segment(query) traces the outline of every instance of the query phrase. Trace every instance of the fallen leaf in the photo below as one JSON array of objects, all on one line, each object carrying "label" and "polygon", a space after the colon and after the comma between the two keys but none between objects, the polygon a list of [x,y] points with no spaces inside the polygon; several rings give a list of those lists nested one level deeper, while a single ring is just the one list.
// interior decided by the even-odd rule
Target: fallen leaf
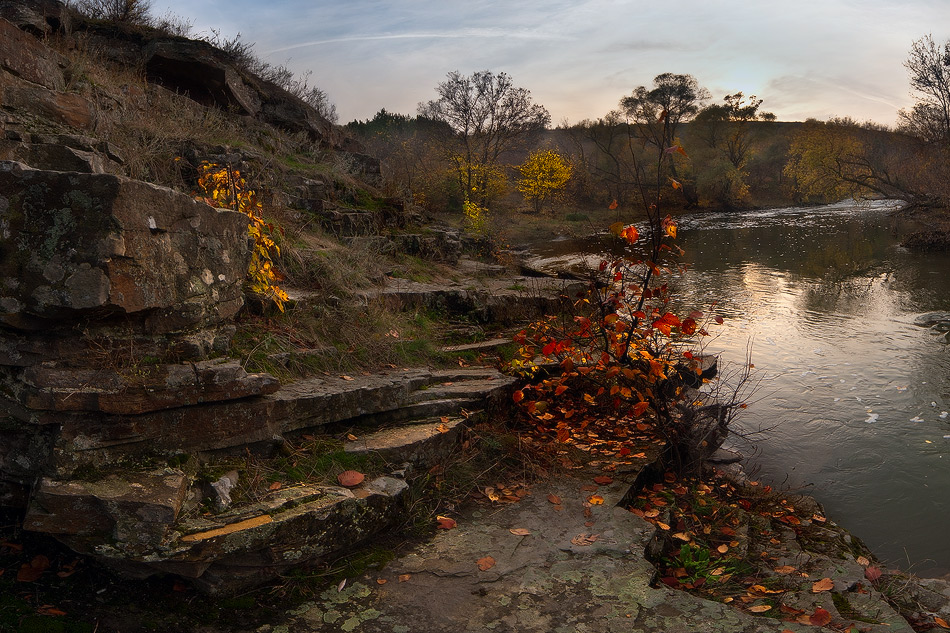
[{"label": "fallen leaf", "polygon": [[443,529],[447,530],[455,528],[457,526],[457,522],[452,518],[439,515],[437,518],[437,529]]},{"label": "fallen leaf", "polygon": [[725,554],[729,551],[729,547],[724,544],[717,547],[717,551],[721,554]]},{"label": "fallen leaf", "polygon": [[364,481],[366,475],[354,470],[347,470],[340,473],[337,478],[338,482],[345,487],[353,487],[358,485]]},{"label": "fallen leaf", "polygon": [[670,530],[670,526],[660,521],[656,521],[656,526],[665,531],[669,531]]},{"label": "fallen leaf", "polygon": [[444,423],[440,423],[440,424],[436,426],[436,430],[440,432],[441,433],[446,433],[450,430],[448,426]]},{"label": "fallen leaf", "polygon": [[582,486],[582,491],[589,492],[596,492],[599,488],[598,486],[590,484]]},{"label": "fallen leaf", "polygon": [[598,476],[593,478],[593,481],[599,485],[608,485],[613,483],[613,479],[608,476]]},{"label": "fallen leaf", "polygon": [[279,490],[281,487],[281,482],[272,482],[274,483],[270,484],[269,489],[270,490],[274,491],[275,490]]},{"label": "fallen leaf", "polygon": [[486,571],[490,569],[495,566],[496,562],[494,558],[490,556],[485,556],[477,561],[477,566],[480,571]]},{"label": "fallen leaf", "polygon": [[831,622],[831,614],[826,610],[819,607],[815,611],[808,619],[811,624],[817,626],[825,626]]},{"label": "fallen leaf", "polygon": [[874,566],[868,566],[865,570],[865,577],[870,581],[874,581],[881,577],[883,571],[879,568]]},{"label": "fallen leaf", "polygon": [[764,605],[759,605],[748,608],[748,611],[754,613],[762,613],[771,610],[773,606],[762,604]]},{"label": "fallen leaf", "polygon": [[781,575],[785,575],[790,574],[796,571],[795,567],[789,565],[785,565],[774,569],[774,572]]},{"label": "fallen leaf", "polygon": [[547,496],[547,500],[551,503],[555,505],[559,505],[562,503],[560,497],[552,493]]},{"label": "fallen leaf", "polygon": [[383,585],[387,583],[389,581],[386,579],[382,578],[378,578],[377,577],[376,582],[378,585]]},{"label": "fallen leaf", "polygon": [[410,580],[411,576],[411,574],[403,574],[398,576],[398,582],[406,582]]},{"label": "fallen leaf", "polygon": [[592,505],[602,505],[604,502],[604,497],[595,494],[588,497],[587,501]]},{"label": "fallen leaf", "polygon": [[834,581],[827,577],[813,583],[811,592],[818,593],[832,590],[834,587]]},{"label": "fallen leaf", "polygon": [[530,530],[523,528],[513,528],[508,530],[512,535],[522,536],[526,536],[531,534]]},{"label": "fallen leaf", "polygon": [[42,605],[37,609],[37,613],[41,615],[58,616],[65,616],[68,614],[66,612],[59,609],[52,605]]},{"label": "fallen leaf", "polygon": [[578,535],[571,539],[571,543],[578,546],[588,546],[592,544],[598,540],[599,536],[598,534],[582,534],[578,534]]},{"label": "fallen leaf", "polygon": [[355,435],[351,433],[348,433],[346,437],[348,441],[357,441],[358,439],[359,438]]},{"label": "fallen leaf", "polygon": [[945,620],[939,617],[935,616],[934,619],[935,623],[942,628],[946,629],[950,629],[950,623],[949,623]]},{"label": "fallen leaf", "polygon": [[38,555],[32,559],[31,563],[24,563],[18,572],[17,576],[17,580],[21,582],[34,582],[40,578],[45,570],[49,568],[50,564],[49,559],[43,555]]},{"label": "fallen leaf", "polygon": [[342,375],[341,378],[347,381],[352,381],[355,379],[350,376],[346,375]]},{"label": "fallen leaf", "polygon": [[691,539],[689,535],[685,533],[679,532],[672,534],[673,538],[675,538],[681,540],[685,542],[689,542]]},{"label": "fallen leaf", "polygon": [[866,567],[870,564],[870,560],[867,558],[863,556],[859,556],[856,560],[858,564],[863,566]]}]

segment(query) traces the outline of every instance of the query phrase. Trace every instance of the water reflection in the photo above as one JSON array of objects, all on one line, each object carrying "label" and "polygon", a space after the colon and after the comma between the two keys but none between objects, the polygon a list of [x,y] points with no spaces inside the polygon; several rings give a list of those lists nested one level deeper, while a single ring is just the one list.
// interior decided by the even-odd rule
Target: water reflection
[{"label": "water reflection", "polygon": [[[674,282],[681,301],[696,307],[718,301],[716,311],[727,319],[709,348],[722,350],[724,362],[742,363],[751,340],[754,360],[763,380],[754,404],[739,421],[743,432],[770,429],[756,437],[761,477],[806,490],[818,498],[837,521],[854,530],[884,559],[922,573],[950,573],[950,546],[945,529],[950,523],[950,412],[950,346],[932,333],[911,323],[919,312],[950,311],[950,254],[916,254],[898,247],[899,237],[908,227],[888,215],[894,206],[880,201],[869,205],[842,204],[812,209],[786,209],[730,214],[697,214],[680,222],[680,240],[689,268]],[[574,248],[596,253],[603,247],[599,240],[558,242],[542,254],[565,258]]]}]

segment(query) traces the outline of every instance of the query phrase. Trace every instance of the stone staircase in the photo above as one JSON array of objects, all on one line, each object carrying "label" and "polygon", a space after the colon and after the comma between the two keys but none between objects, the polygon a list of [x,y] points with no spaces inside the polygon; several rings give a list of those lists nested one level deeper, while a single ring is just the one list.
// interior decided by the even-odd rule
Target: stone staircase
[{"label": "stone staircase", "polygon": [[[229,591],[273,577],[289,567],[331,555],[368,538],[394,523],[401,515],[409,476],[442,460],[452,451],[470,412],[498,407],[509,400],[514,380],[488,368],[448,370],[408,370],[348,378],[317,378],[300,381],[270,394],[199,407],[208,418],[173,409],[164,411],[165,419],[192,420],[195,424],[180,424],[175,434],[159,433],[131,438],[118,443],[85,436],[84,445],[75,447],[74,471],[67,478],[43,477],[35,487],[24,523],[25,529],[50,533],[73,549],[95,557],[128,576],[143,577],[157,573],[172,573],[187,577],[207,592]],[[213,462],[215,455],[254,450],[267,460],[289,438],[305,435],[346,436],[344,454],[373,456],[381,465],[379,474],[354,487],[307,482],[264,491],[256,499],[242,501],[215,514],[207,511],[206,488],[194,475],[199,464]],[[142,468],[108,466],[142,445],[191,452],[185,465]],[[219,419],[257,421],[211,442],[207,429]],[[241,415],[228,414],[224,407],[243,411]],[[102,464],[100,473],[89,468]]]}]

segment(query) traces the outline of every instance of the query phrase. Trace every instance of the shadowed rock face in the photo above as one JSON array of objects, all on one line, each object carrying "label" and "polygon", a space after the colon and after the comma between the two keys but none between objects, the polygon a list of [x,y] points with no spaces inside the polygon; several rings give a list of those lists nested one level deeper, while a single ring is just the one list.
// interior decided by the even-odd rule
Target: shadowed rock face
[{"label": "shadowed rock face", "polygon": [[247,219],[242,213],[214,209],[172,190],[115,176],[38,170],[13,162],[0,163],[0,323],[23,331],[48,327],[50,322],[113,314],[141,316],[146,332],[159,333],[218,323],[232,317],[243,304],[241,287],[248,264]]}]

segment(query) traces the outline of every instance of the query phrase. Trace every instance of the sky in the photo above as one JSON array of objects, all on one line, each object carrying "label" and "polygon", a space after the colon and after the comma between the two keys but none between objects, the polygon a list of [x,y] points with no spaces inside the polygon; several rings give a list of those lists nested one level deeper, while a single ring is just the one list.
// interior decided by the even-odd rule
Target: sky
[{"label": "sky", "polygon": [[554,124],[604,116],[639,85],[650,86],[655,75],[668,72],[693,75],[718,100],[737,91],[763,99],[762,109],[786,121],[844,116],[891,125],[897,121],[897,111],[913,104],[904,62],[913,41],[929,34],[939,43],[950,39],[950,0],[269,0],[151,0],[154,15],[170,12],[193,22],[193,35],[217,30],[226,38],[239,33],[263,60],[290,68],[324,90],[337,107],[340,122],[372,118],[380,109],[414,115],[418,104],[437,98],[436,87],[453,70],[467,75],[482,70],[506,73],[550,112]]}]

